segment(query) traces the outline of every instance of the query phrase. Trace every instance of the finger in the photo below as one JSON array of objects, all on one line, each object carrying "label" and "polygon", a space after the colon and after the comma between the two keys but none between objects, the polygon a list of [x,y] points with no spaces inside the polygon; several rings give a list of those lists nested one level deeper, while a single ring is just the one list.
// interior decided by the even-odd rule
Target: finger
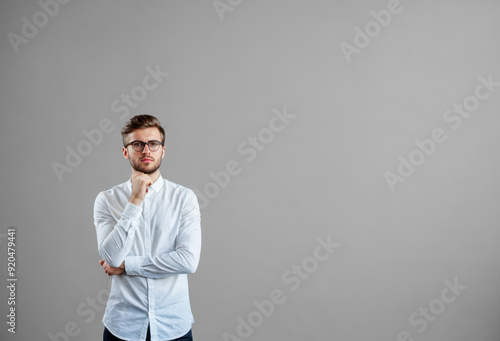
[{"label": "finger", "polygon": [[105,260],[99,260],[100,265],[103,265],[104,261]]}]

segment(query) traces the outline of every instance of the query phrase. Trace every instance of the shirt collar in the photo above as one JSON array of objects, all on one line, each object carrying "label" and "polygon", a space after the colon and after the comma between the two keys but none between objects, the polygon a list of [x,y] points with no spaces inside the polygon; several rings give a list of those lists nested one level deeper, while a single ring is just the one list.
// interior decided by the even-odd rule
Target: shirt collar
[{"label": "shirt collar", "polygon": [[158,179],[149,187],[152,188],[157,194],[160,191],[164,184],[164,180],[161,175],[160,173]]}]

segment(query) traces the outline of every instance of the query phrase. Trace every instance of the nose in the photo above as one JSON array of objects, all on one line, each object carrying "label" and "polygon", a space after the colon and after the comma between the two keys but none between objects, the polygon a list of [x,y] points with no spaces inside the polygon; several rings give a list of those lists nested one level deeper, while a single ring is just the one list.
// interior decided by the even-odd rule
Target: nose
[{"label": "nose", "polygon": [[[147,154],[151,153],[151,150],[149,149],[149,145],[147,144],[144,145],[143,153]],[[147,152],[146,150],[147,147]]]}]

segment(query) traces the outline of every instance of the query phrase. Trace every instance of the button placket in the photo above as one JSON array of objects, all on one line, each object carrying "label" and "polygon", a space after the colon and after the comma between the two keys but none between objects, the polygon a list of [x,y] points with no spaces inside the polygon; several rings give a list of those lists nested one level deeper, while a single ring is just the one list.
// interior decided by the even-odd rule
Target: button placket
[{"label": "button placket", "polygon": [[[151,220],[152,190],[150,190],[146,195],[144,200],[145,218],[144,230],[144,234],[145,246],[144,244],[145,255],[151,257]],[[150,328],[155,319],[154,308],[154,282],[152,278],[146,278],[148,290],[148,303],[149,307],[148,312],[150,324]]]}]

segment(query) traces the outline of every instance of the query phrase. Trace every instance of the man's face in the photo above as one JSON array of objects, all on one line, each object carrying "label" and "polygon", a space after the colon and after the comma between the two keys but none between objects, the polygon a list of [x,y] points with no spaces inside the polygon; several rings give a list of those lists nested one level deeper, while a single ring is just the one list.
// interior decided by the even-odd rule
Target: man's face
[{"label": "man's face", "polygon": [[[146,174],[151,174],[157,171],[160,167],[162,158],[164,157],[165,147],[161,146],[157,151],[151,151],[148,145],[145,145],[143,151],[137,151],[130,145],[122,149],[125,158],[129,159],[131,166],[134,170],[142,172]],[[153,141],[162,141],[158,128],[154,127],[139,129],[135,130],[128,135],[127,144],[134,141],[148,142]]]}]

